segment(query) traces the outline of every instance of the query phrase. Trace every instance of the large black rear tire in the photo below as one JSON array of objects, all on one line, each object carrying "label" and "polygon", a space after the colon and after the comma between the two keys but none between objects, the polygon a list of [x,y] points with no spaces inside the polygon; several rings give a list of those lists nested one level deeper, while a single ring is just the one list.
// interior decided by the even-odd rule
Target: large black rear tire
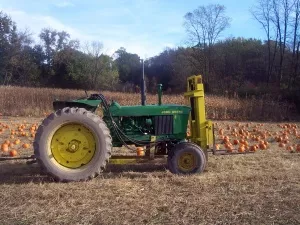
[{"label": "large black rear tire", "polygon": [[168,167],[171,172],[175,174],[189,174],[202,173],[206,167],[207,162],[207,158],[205,152],[197,145],[193,143],[189,142],[183,142],[176,145],[171,150],[168,154]]},{"label": "large black rear tire", "polygon": [[[34,154],[43,171],[50,175],[57,181],[63,182],[76,181],[84,181],[89,180],[99,175],[105,168],[111,155],[112,143],[112,139],[108,128],[103,120],[98,116],[82,108],[68,108],[68,107],[59,110],[51,114],[43,120],[42,124],[39,127],[34,142]],[[71,149],[67,147],[70,146],[62,141],[63,147],[57,146],[58,149],[55,153],[53,149],[54,141],[53,137],[58,137],[57,139],[69,140],[63,137],[64,135],[69,138],[74,136],[73,144]],[[65,165],[69,162],[63,158],[64,154],[71,158],[72,158],[72,153],[79,155],[79,162],[84,161],[85,163],[81,164],[77,167],[69,167]],[[85,133],[80,129],[74,131],[64,132],[60,137],[60,133],[56,133],[64,126],[72,126],[72,124],[76,124],[75,126],[84,126]],[[93,154],[88,156],[88,160],[81,159],[82,155],[89,155],[85,150]],[[80,154],[72,152],[73,146],[75,150],[80,148]],[[76,143],[76,137],[79,136],[83,138]],[[85,145],[84,147],[77,147],[84,144],[81,143],[82,139]],[[88,143],[88,140],[93,140],[93,143]],[[57,160],[60,156],[63,162],[61,164],[61,159]],[[91,139],[85,138],[87,136]],[[67,150],[64,149],[66,145]],[[61,155],[60,151],[63,152]]]}]

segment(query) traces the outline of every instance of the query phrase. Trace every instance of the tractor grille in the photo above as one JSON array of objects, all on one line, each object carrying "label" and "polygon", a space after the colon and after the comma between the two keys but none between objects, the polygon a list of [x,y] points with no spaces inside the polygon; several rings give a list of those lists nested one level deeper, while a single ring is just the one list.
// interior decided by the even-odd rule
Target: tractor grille
[{"label": "tractor grille", "polygon": [[155,135],[172,134],[173,134],[173,115],[168,115],[164,116],[155,116]]}]

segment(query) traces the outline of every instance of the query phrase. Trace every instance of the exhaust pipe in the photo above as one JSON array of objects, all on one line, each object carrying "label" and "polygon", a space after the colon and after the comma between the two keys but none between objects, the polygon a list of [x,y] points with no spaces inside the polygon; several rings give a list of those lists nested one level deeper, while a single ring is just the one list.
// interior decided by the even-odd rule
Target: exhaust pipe
[{"label": "exhaust pipe", "polygon": [[144,61],[142,58],[142,66],[143,64],[142,74],[141,89],[141,104],[144,105],[146,104],[146,100],[145,87],[145,81],[144,66]]}]

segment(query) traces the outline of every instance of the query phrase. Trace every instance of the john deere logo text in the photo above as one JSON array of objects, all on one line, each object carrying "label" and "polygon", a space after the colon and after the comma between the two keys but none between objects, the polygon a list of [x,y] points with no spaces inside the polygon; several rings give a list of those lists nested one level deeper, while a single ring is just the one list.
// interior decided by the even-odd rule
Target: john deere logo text
[{"label": "john deere logo text", "polygon": [[162,111],[162,114],[179,114],[184,112],[180,110],[172,110],[174,111],[169,110],[167,111]]}]

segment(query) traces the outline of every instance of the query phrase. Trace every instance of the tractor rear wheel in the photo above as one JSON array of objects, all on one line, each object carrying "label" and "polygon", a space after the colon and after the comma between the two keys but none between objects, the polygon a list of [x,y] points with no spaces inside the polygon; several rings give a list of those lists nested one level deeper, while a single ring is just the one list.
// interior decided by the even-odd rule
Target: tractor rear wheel
[{"label": "tractor rear wheel", "polygon": [[59,110],[53,113],[46,118],[39,127],[34,142],[34,150],[35,156],[43,171],[52,176],[55,180],[64,182],[73,181],[84,181],[89,180],[99,175],[106,166],[111,155],[112,141],[109,130],[103,120],[98,116],[82,108],[69,108],[67,107]]},{"label": "tractor rear wheel", "polygon": [[175,174],[190,174],[199,173],[203,172],[206,166],[207,160],[205,153],[199,146],[193,143],[189,142],[183,142],[178,144],[172,149],[171,150],[168,155],[168,167],[171,172]]}]

